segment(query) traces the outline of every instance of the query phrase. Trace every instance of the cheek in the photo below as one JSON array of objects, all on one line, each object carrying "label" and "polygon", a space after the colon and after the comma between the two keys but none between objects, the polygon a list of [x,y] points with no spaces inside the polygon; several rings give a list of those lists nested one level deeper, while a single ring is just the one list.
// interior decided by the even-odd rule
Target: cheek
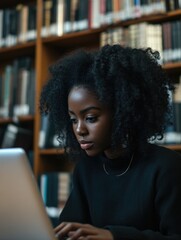
[{"label": "cheek", "polygon": [[111,137],[111,123],[107,122],[102,122],[101,125],[100,123],[98,127],[97,125],[94,129],[94,133],[96,137],[97,135],[97,139],[99,139],[104,142],[106,142],[110,141]]},{"label": "cheek", "polygon": [[77,135],[76,132],[76,126],[74,125],[72,125],[72,129],[75,136]]},{"label": "cheek", "polygon": [[108,129],[105,128],[102,132],[102,138],[105,143],[109,144],[111,140],[111,130],[107,128]]}]

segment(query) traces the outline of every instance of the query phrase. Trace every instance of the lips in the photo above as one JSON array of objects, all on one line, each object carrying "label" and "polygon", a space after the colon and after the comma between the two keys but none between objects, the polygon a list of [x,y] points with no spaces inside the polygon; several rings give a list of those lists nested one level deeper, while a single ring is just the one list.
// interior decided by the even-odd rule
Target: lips
[{"label": "lips", "polygon": [[80,143],[80,147],[84,150],[88,150],[89,149],[94,145],[93,142],[82,141],[78,142]]}]

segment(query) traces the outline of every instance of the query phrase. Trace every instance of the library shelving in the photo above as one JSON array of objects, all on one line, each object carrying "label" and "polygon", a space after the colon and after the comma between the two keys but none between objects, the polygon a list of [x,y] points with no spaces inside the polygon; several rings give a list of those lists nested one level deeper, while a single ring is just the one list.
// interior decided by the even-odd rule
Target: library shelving
[{"label": "library shelving", "polygon": [[[35,92],[34,96],[29,96],[34,98],[34,106],[35,104],[34,114],[30,115],[7,118],[0,118],[0,124],[6,124],[18,121],[19,123],[30,122],[32,127],[33,137],[34,167],[34,172],[36,177],[44,172],[55,171],[69,171],[74,167],[64,156],[64,150],[56,148],[54,149],[39,149],[39,134],[41,127],[41,117],[39,111],[39,99],[42,88],[49,76],[48,67],[69,52],[78,48],[95,49],[100,47],[100,35],[109,29],[113,29],[119,27],[126,28],[134,24],[144,23],[145,22],[154,24],[168,22],[180,19],[181,15],[181,9],[178,9],[170,11],[161,11],[145,15],[137,16],[133,18],[128,17],[128,19],[120,19],[116,21],[103,23],[97,27],[74,31],[59,35],[52,35],[42,36],[42,30],[44,23],[43,21],[44,17],[45,2],[48,2],[47,0],[1,0],[0,6],[0,10],[8,8],[15,9],[18,4],[25,5],[34,4],[36,11],[36,38],[29,41],[21,41],[14,45],[0,47],[0,74],[2,74],[6,65],[11,64],[14,60],[24,56],[28,56],[32,58],[32,63],[36,71]],[[181,68],[181,61],[176,62],[169,62],[164,64],[163,67],[172,76],[179,76]],[[177,151],[181,151],[181,144],[174,145],[167,145],[168,147]],[[57,1],[65,4],[66,1]],[[49,1],[50,4],[53,0]],[[0,32],[2,27],[0,26]]]}]

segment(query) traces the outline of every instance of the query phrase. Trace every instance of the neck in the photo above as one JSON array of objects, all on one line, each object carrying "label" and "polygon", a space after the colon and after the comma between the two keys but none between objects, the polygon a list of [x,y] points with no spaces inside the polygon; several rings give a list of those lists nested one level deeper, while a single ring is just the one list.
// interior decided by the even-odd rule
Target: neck
[{"label": "neck", "polygon": [[116,149],[111,149],[111,148],[104,151],[104,153],[107,158],[112,160],[117,158],[120,157],[124,157],[124,155],[128,153],[126,153],[127,151],[121,147],[120,147]]}]

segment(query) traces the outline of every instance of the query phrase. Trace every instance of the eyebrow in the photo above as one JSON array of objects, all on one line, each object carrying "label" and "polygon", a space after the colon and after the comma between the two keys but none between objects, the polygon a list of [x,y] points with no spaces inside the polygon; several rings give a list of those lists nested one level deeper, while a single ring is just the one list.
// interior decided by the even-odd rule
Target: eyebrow
[{"label": "eyebrow", "polygon": [[[99,110],[100,112],[101,109],[97,107],[91,106],[89,107],[88,107],[80,111],[81,114],[83,114],[91,110]],[[75,113],[71,110],[69,110],[69,113],[73,114]]]}]

